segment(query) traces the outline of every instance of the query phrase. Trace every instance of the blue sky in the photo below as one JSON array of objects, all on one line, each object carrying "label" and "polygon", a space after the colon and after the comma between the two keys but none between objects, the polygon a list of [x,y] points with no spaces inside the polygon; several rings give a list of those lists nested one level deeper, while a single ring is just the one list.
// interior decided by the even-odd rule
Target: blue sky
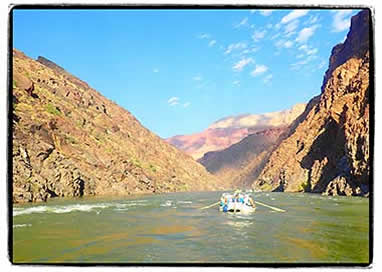
[{"label": "blue sky", "polygon": [[41,55],[55,62],[83,80],[106,96],[134,114],[143,125],[163,138],[180,134],[189,134],[203,130],[216,120],[231,115],[271,112],[289,108],[297,103],[306,102],[319,93],[323,78],[333,46],[345,40],[350,24],[350,17],[359,10],[235,10],[14,10],[13,46],[34,59]]}]

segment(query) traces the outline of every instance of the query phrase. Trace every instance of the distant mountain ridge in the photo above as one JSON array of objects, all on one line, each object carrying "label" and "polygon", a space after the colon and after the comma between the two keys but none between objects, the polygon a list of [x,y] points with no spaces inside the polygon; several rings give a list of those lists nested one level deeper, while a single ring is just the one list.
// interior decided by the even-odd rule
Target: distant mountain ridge
[{"label": "distant mountain ridge", "polygon": [[303,112],[305,108],[305,104],[295,104],[291,109],[281,111],[262,114],[245,114],[237,116],[229,116],[221,119],[213,123],[205,130],[198,133],[187,135],[178,135],[169,138],[165,140],[179,149],[184,151],[195,159],[200,159],[206,153],[212,151],[222,150],[240,141],[249,135],[263,130],[288,126],[291,122]]},{"label": "distant mountain ridge", "polygon": [[295,105],[290,109],[279,111],[260,114],[244,114],[236,116],[229,116],[221,119],[215,122],[208,127],[208,129],[225,128],[255,128],[258,130],[266,129],[271,127],[275,128],[276,127],[284,126],[291,123],[305,108],[306,104],[301,103]]}]

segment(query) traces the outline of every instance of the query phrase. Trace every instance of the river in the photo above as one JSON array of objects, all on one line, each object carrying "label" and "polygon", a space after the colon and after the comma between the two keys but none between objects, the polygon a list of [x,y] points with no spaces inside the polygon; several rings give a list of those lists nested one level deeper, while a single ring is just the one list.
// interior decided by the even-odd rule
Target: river
[{"label": "river", "polygon": [[250,215],[230,214],[221,213],[216,206],[205,210],[199,208],[217,202],[222,192],[194,192],[192,193],[175,193],[156,195],[144,195],[132,197],[98,197],[75,199],[54,199],[46,203],[13,205],[13,261],[19,263],[211,263],[367,263],[369,259],[369,199],[356,197],[331,197],[314,194],[292,193],[252,193],[255,200],[286,210],[285,214],[259,205],[255,213]]}]

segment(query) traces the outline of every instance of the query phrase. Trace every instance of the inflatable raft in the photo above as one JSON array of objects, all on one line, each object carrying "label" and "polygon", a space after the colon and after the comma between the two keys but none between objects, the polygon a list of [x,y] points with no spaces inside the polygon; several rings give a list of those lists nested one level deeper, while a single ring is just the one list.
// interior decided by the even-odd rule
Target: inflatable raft
[{"label": "inflatable raft", "polygon": [[244,194],[232,195],[226,193],[222,195],[219,208],[219,211],[230,213],[236,213],[247,214],[255,212],[256,208],[251,200],[251,198],[248,194]]}]

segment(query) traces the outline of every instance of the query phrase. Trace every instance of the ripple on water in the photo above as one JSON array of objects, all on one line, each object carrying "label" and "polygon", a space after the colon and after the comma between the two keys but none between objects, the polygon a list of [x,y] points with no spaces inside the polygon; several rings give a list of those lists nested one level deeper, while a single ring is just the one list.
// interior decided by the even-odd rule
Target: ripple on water
[{"label": "ripple on water", "polygon": [[160,206],[165,207],[171,207],[173,203],[171,200],[168,200],[164,203],[160,204]]},{"label": "ripple on water", "polygon": [[[369,212],[367,199],[336,197],[338,201],[328,197],[310,194],[256,193],[253,197],[266,204],[287,210],[284,214],[260,205],[254,214],[246,215],[220,213],[217,207],[200,210],[201,207],[215,203],[220,195],[212,193],[165,194],[157,195],[145,199],[117,198],[103,198],[99,203],[94,200],[73,200],[69,202],[55,202],[33,205],[21,205],[14,208],[14,237],[13,244],[15,261],[48,262],[52,261],[71,262],[78,260],[98,263],[114,261],[119,262],[204,262],[302,262],[306,261],[329,262],[367,261],[368,255]],[[64,216],[58,216],[54,213],[71,213]]]},{"label": "ripple on water", "polygon": [[12,226],[14,227],[12,228],[30,227],[32,226],[32,224],[16,224]]},{"label": "ripple on water", "polygon": [[142,206],[147,206],[146,201],[131,201],[126,203],[117,203],[113,202],[107,203],[83,204],[78,204],[55,206],[41,205],[41,206],[22,208],[16,206],[13,210],[13,216],[17,216],[26,214],[43,213],[54,213],[59,214],[75,212],[91,212],[96,211],[98,215],[100,210],[111,208],[116,208],[113,210],[127,210],[127,207]]}]

